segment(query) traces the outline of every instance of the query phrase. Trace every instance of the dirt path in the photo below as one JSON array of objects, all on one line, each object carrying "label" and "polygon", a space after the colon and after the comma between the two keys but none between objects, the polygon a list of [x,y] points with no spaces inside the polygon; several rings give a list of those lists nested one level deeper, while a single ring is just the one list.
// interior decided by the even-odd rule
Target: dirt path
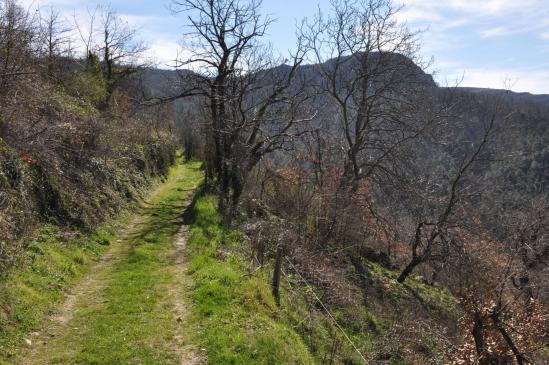
[{"label": "dirt path", "polygon": [[28,345],[20,354],[15,363],[24,365],[53,364],[182,364],[197,365],[205,362],[206,356],[187,344],[184,328],[189,312],[189,304],[184,291],[191,283],[187,270],[185,251],[188,227],[183,224],[183,212],[189,204],[193,192],[201,181],[201,172],[195,164],[177,166],[172,172],[168,180],[151,195],[148,203],[143,204],[135,219],[124,229],[107,253],[71,291],[40,332],[33,333],[29,338]]},{"label": "dirt path", "polygon": [[[178,234],[172,254],[173,256],[175,281],[180,284],[171,288],[170,294],[173,299],[174,305],[174,314],[178,322],[183,323],[188,319],[189,313],[188,301],[184,300],[186,291],[192,283],[190,278],[187,272],[188,268],[185,252],[189,227],[189,225],[182,225]],[[179,332],[174,339],[176,340],[174,350],[177,354],[181,365],[197,365],[206,363],[207,357],[205,354],[186,342],[186,335],[181,327]]]}]

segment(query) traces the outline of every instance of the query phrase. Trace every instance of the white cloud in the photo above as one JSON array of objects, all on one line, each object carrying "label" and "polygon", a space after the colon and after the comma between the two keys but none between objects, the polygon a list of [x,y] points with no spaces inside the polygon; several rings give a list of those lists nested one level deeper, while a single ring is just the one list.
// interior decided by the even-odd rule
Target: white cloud
[{"label": "white cloud", "polygon": [[449,0],[448,5],[455,9],[475,14],[484,15],[495,16],[530,7],[534,6],[543,5],[541,0],[523,0],[519,1],[515,0],[485,0],[481,1],[473,0]]},{"label": "white cloud", "polygon": [[481,31],[481,37],[486,38],[500,37],[522,33],[542,31],[549,28],[549,19],[539,19],[526,18],[511,24],[507,26],[500,26],[491,28]]},{"label": "white cloud", "polygon": [[[441,63],[436,59],[433,69],[438,70],[439,82],[452,84],[463,78],[462,84],[466,86],[502,88],[506,80],[514,80],[513,91],[528,91],[536,93],[549,93],[549,65],[538,65],[537,69],[524,69],[524,54],[520,53],[516,60],[503,59],[497,56],[497,52],[512,54],[514,44],[510,42],[507,52],[494,45],[491,51],[495,54],[484,54],[481,47],[495,37],[504,40],[508,37],[519,34],[529,41],[539,39],[549,40],[549,4],[546,0],[399,0],[406,3],[401,19],[406,19],[414,26],[422,27],[429,24],[429,29],[423,36],[423,54],[433,55],[447,62]],[[549,53],[549,43],[545,49],[539,45],[531,48],[531,62],[544,58],[544,52]],[[479,63],[482,58],[490,60],[490,65]],[[470,52],[480,52],[479,57]]]},{"label": "white cloud", "polygon": [[486,0],[481,1],[475,0],[403,0],[401,1],[411,8],[421,9],[428,13],[438,12],[442,10],[448,10],[457,11],[475,16],[500,16],[502,15],[529,12],[533,9],[545,9],[547,4],[545,0]]},{"label": "white cloud", "polygon": [[482,68],[468,68],[466,71],[455,69],[446,73],[446,77],[437,79],[438,83],[451,85],[460,80],[460,86],[467,87],[474,87],[504,89],[510,84],[511,90],[517,92],[528,92],[536,94],[549,94],[549,70],[543,68],[537,69],[504,69]]},{"label": "white cloud", "polygon": [[154,16],[127,14],[119,14],[119,17],[126,22],[132,27],[144,27],[149,25],[158,24],[162,23],[164,21],[162,17],[158,16]]},{"label": "white cloud", "polygon": [[476,25],[479,33],[483,38],[497,37],[537,30],[549,30],[549,8],[546,0],[451,0],[400,0],[406,4],[403,13],[400,18],[408,19],[409,22],[423,24],[428,23],[441,30],[445,30],[466,25]]},{"label": "white cloud", "polygon": [[181,48],[179,44],[176,42],[161,39],[149,44],[148,49],[146,53],[148,58],[152,59],[154,63],[158,65],[158,67],[163,68],[168,68],[174,65],[174,62],[178,56],[178,53]]},{"label": "white cloud", "polygon": [[89,4],[89,1],[83,0],[19,0],[18,3],[23,7],[27,9],[35,9],[43,7],[68,8],[75,9],[73,8],[84,6]]},{"label": "white cloud", "polygon": [[484,38],[489,38],[502,36],[510,34],[510,30],[508,28],[502,27],[494,27],[496,28],[492,28],[481,31],[481,36]]},{"label": "white cloud", "polygon": [[397,17],[399,21],[404,22],[438,22],[443,20],[442,16],[436,13],[432,12],[427,12],[421,9],[416,9],[408,7],[404,7],[401,11],[397,13]]}]

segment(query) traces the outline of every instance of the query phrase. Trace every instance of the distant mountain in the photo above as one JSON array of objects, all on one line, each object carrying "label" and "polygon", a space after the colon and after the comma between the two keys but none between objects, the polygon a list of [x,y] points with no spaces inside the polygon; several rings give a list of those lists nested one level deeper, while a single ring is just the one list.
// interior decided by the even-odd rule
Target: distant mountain
[{"label": "distant mountain", "polygon": [[[519,93],[496,89],[464,87],[451,88],[438,86],[430,75],[404,56],[394,54],[392,60],[400,65],[400,69],[393,71],[412,75],[409,82],[420,83],[432,92],[435,99],[442,99],[450,93],[459,97],[460,103],[458,109],[467,122],[464,130],[455,130],[455,146],[449,147],[459,149],[460,140],[476,138],[481,130],[480,123],[486,118],[485,112],[489,103],[497,102],[510,115],[506,120],[504,137],[498,141],[503,154],[515,153],[521,156],[517,167],[509,171],[510,179],[523,189],[544,190],[549,184],[549,95],[537,95],[529,93]],[[181,75],[187,75],[192,71],[180,71],[152,69],[142,71],[141,77],[144,88],[150,96],[164,96],[177,95],[184,87]],[[328,69],[334,65],[335,60],[331,60],[322,65],[309,64],[301,66],[297,77],[310,85],[317,84],[323,80],[319,70],[321,66]],[[193,123],[187,117],[201,112],[196,110],[196,99],[177,100],[176,105],[180,124]],[[291,67],[287,65],[282,65],[265,71],[266,75],[274,73],[290,73]],[[348,69],[341,73],[352,77],[354,60],[345,64]],[[326,101],[317,100],[318,104]],[[195,114],[188,112],[194,109]],[[267,75],[265,81],[270,80]]]},{"label": "distant mountain", "polygon": [[[154,95],[167,96],[176,94],[183,88],[181,76],[192,73],[192,71],[182,70],[181,71],[149,68],[142,71],[140,76],[147,91]],[[467,93],[474,95],[495,96],[507,95],[510,101],[515,101],[540,104],[549,107],[549,94],[534,94],[526,92],[515,92],[499,89],[482,88],[472,87],[457,87],[452,89]],[[408,66],[417,76],[417,81],[425,84],[429,84],[442,90],[450,88],[447,87],[438,87],[433,79],[432,75],[426,73],[419,67],[409,60]],[[314,64],[307,64],[300,67],[300,76],[310,80],[317,80],[321,77],[318,71],[318,65]],[[292,66],[286,65],[281,65],[271,70],[278,70],[275,72],[290,72]],[[326,62],[327,67],[335,61],[330,60]],[[394,55],[394,57],[405,57],[400,55]]]},{"label": "distant mountain", "polygon": [[481,88],[469,87],[459,87],[460,90],[474,94],[482,94],[487,95],[500,96],[505,94],[509,95],[509,98],[514,101],[520,101],[538,103],[549,107],[549,94],[534,94],[526,92],[510,92],[506,90],[498,89]]}]

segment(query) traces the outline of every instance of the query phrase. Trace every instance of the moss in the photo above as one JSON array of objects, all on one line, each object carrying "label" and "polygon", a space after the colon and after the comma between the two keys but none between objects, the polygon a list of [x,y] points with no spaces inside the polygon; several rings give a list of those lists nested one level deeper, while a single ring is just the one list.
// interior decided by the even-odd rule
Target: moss
[{"label": "moss", "polygon": [[428,285],[420,281],[409,278],[405,284],[398,283],[397,280],[399,273],[385,268],[378,264],[364,260],[366,266],[377,281],[383,286],[385,293],[392,297],[395,301],[410,300],[419,301],[431,310],[440,312],[454,317],[458,315],[458,300],[444,289]]}]

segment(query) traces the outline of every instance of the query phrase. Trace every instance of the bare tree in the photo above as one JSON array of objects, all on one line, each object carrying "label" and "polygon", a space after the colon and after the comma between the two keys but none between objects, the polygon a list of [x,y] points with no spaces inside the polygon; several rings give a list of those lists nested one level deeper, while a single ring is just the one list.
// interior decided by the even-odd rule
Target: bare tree
[{"label": "bare tree", "polygon": [[487,365],[496,363],[521,364],[537,364],[537,354],[546,344],[545,334],[549,318],[546,305],[540,292],[544,285],[544,279],[535,275],[530,269],[532,262],[524,257],[525,251],[532,250],[544,242],[548,226],[547,215],[547,206],[537,201],[530,207],[524,207],[519,215],[511,214],[512,223],[506,235],[499,240],[486,241],[473,236],[465,239],[459,254],[449,261],[453,275],[448,281],[450,288],[458,295],[465,314],[460,321],[460,326],[463,332],[463,343],[454,354],[455,363],[469,362]]},{"label": "bare tree", "polygon": [[69,34],[72,30],[68,23],[63,19],[60,12],[52,7],[51,6],[45,16],[41,16],[41,35],[42,39],[41,44],[41,55],[45,58],[46,62],[47,75],[53,78],[55,72],[56,60],[63,55],[70,55],[70,43],[71,39]]},{"label": "bare tree", "polygon": [[102,55],[103,73],[108,85],[107,90],[108,97],[109,99],[120,81],[126,77],[136,72],[144,63],[144,53],[147,49],[145,45],[137,39],[137,30],[132,28],[110,7],[105,7],[101,13],[101,20],[99,32],[101,41],[99,43],[99,51]]},{"label": "bare tree", "polygon": [[15,0],[4,0],[0,5],[0,93],[4,93],[9,91],[9,84],[17,77],[34,72],[30,68],[33,62],[34,44],[36,37],[33,20],[29,13],[18,5]]},{"label": "bare tree", "polygon": [[94,37],[97,31],[96,28],[96,24],[97,14],[100,8],[101,7],[97,6],[93,9],[87,8],[87,21],[86,27],[82,26],[82,20],[78,18],[76,11],[73,14],[73,20],[75,29],[77,30],[81,41],[84,47],[84,53],[85,59],[90,60],[91,56],[94,51]]},{"label": "bare tree", "polygon": [[454,177],[451,181],[447,197],[440,206],[438,216],[433,220],[420,220],[416,226],[414,235],[411,244],[412,257],[410,261],[403,270],[397,280],[402,284],[417,266],[434,258],[437,253],[443,256],[448,254],[449,247],[454,241],[452,238],[452,229],[458,228],[460,219],[452,216],[458,210],[464,189],[463,183],[466,178],[466,176],[475,165],[484,158],[483,153],[487,146],[490,137],[493,131],[496,115],[494,114],[487,125],[483,136],[469,157],[464,158]]},{"label": "bare tree", "polygon": [[193,54],[187,59],[179,61],[179,67],[191,68],[198,72],[188,77],[187,87],[178,97],[201,95],[206,97],[211,122],[208,131],[213,141],[214,155],[209,163],[213,169],[220,191],[219,208],[229,226],[234,215],[248,174],[265,155],[281,148],[301,132],[296,127],[303,121],[311,118],[311,114],[303,112],[301,108],[304,102],[303,89],[295,85],[296,73],[304,58],[300,45],[294,55],[290,66],[281,65],[282,61],[271,56],[269,49],[263,46],[260,42],[272,20],[260,14],[261,2],[254,0],[247,2],[232,0],[211,1],[207,0],[174,1],[174,11],[179,12],[187,11],[191,30],[189,37],[193,40],[192,49]]},{"label": "bare tree", "polygon": [[332,10],[328,17],[320,12],[312,21],[306,21],[301,28],[301,34],[311,58],[322,77],[316,85],[328,98],[330,104],[334,105],[339,132],[343,136],[342,144],[345,154],[343,183],[347,190],[356,191],[361,180],[368,179],[383,183],[395,180],[405,169],[405,160],[414,155],[406,150],[411,140],[416,140],[438,121],[436,113],[426,114],[429,97],[428,89],[432,86],[432,81],[417,64],[422,65],[417,54],[419,46],[416,34],[397,22],[396,16],[401,8],[393,6],[391,0],[356,0],[348,1],[332,0],[331,4]]}]

